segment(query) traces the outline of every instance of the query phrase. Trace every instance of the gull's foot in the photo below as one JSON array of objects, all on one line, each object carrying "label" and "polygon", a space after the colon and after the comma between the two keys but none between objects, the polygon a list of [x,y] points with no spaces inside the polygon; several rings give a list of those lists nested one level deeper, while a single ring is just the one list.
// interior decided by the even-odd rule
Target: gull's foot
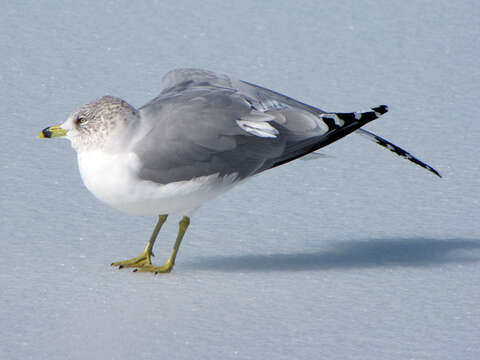
[{"label": "gull's foot", "polygon": [[138,268],[134,270],[134,272],[138,271],[139,272],[151,272],[155,274],[162,273],[169,273],[173,269],[174,263],[172,263],[169,259],[164,265],[160,266],[146,265]]},{"label": "gull's foot", "polygon": [[119,268],[120,269],[126,267],[134,267],[139,268],[148,267],[152,267],[150,256],[147,251],[143,251],[140,255],[134,258],[127,260],[115,262],[112,263],[111,266],[118,266]]}]

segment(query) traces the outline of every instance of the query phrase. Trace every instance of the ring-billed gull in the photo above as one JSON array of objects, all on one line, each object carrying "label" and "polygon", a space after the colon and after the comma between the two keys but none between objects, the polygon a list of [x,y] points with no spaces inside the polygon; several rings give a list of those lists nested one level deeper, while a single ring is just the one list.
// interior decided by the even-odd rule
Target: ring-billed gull
[{"label": "ring-billed gull", "polygon": [[[161,94],[138,110],[117,97],[106,96],[85,105],[74,111],[63,124],[46,128],[39,135],[43,138],[66,137],[77,152],[79,169],[85,185],[96,197],[114,208],[136,215],[158,215],[158,221],[146,247],[139,256],[129,260],[114,262],[113,266],[132,267],[136,270],[160,273],[171,271],[183,236],[190,223],[190,215],[205,202],[221,194],[251,176],[301,157],[330,144],[355,131],[380,145],[439,176],[438,172],[399,147],[376,135],[359,128],[389,111],[386,105],[382,105],[365,112],[336,113],[324,111],[263,87],[204,70],[194,69],[176,69],[164,75]],[[159,231],[170,212],[183,215],[171,256],[163,266],[154,266],[151,262],[152,250]]]}]

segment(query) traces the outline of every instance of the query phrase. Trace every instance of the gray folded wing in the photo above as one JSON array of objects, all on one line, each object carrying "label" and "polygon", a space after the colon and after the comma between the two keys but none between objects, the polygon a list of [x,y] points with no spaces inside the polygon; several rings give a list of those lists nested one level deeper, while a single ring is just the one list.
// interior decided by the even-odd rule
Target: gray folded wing
[{"label": "gray folded wing", "polygon": [[162,91],[159,96],[140,108],[142,127],[146,133],[132,148],[142,162],[140,178],[164,184],[214,174],[224,175],[235,174],[241,179],[292,160],[324,146],[353,131],[380,115],[371,110],[366,117],[358,113],[330,114],[265,88],[206,71],[194,69],[182,69],[169,72],[164,78]]}]

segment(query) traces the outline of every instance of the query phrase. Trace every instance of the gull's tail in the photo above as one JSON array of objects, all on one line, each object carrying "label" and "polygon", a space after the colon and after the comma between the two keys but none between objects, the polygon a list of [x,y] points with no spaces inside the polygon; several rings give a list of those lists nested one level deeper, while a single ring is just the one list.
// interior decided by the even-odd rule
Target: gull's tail
[{"label": "gull's tail", "polygon": [[431,172],[437,176],[441,178],[442,177],[439,172],[427,164],[423,162],[405,150],[383,138],[363,129],[358,129],[357,133],[361,135],[383,147],[389,150],[399,156],[417,165],[422,167]]}]

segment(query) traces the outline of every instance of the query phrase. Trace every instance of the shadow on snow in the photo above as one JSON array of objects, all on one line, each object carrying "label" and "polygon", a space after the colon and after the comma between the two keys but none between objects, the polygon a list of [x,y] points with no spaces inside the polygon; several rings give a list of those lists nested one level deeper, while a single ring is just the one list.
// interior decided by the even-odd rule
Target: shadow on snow
[{"label": "shadow on snow", "polygon": [[458,264],[476,262],[480,261],[480,251],[474,251],[480,249],[480,241],[461,239],[452,239],[440,240],[420,238],[406,238],[402,239],[377,239],[361,241],[342,241],[330,249],[310,252],[283,253],[259,255],[231,255],[202,257],[183,266],[198,270],[211,270],[229,272],[249,272],[288,271],[303,271],[337,269],[354,269],[388,267],[396,266],[403,267],[421,267],[438,266],[444,264]]}]

